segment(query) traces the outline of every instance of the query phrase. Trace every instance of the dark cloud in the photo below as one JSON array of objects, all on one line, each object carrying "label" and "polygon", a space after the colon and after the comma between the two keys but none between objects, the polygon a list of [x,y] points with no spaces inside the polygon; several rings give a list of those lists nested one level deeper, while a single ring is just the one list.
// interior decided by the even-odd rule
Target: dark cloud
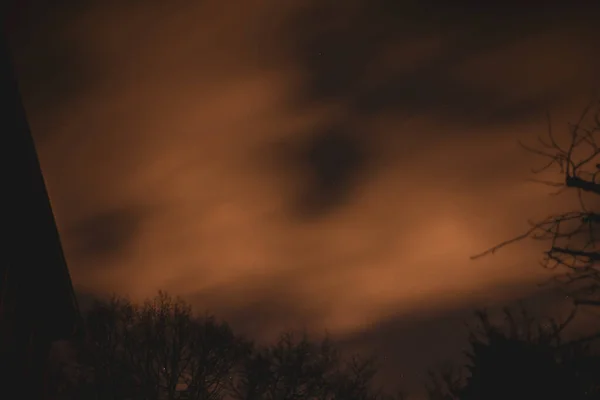
[{"label": "dark cloud", "polygon": [[74,227],[65,229],[65,239],[68,244],[69,250],[73,256],[91,261],[92,264],[108,266],[111,261],[120,256],[128,249],[133,239],[138,235],[141,224],[148,215],[148,211],[142,207],[123,207],[103,211],[81,220]]},{"label": "dark cloud", "polygon": [[[52,2],[33,0],[26,6],[19,8],[14,14],[14,27],[11,33],[10,41],[13,57],[26,107],[30,113],[44,113],[56,110],[56,106],[79,95],[83,90],[89,89],[94,82],[96,72],[90,62],[88,55],[71,29],[73,17],[80,14],[85,8],[82,3],[67,1]],[[37,130],[36,139],[45,132]]]},{"label": "dark cloud", "polygon": [[347,132],[343,127],[314,134],[303,143],[297,161],[307,174],[305,188],[301,191],[296,208],[302,217],[317,217],[327,213],[346,203],[360,184],[360,178],[367,166],[368,157],[366,144],[363,137]]},{"label": "dark cloud", "polygon": [[564,95],[564,93],[547,93],[543,95],[533,94],[523,99],[515,99],[505,93],[499,93],[495,91],[464,84],[446,76],[444,71],[439,70],[437,66],[434,70],[424,68],[406,76],[401,76],[364,91],[356,96],[354,106],[359,112],[374,115],[399,109],[409,115],[420,115],[432,113],[440,118],[462,124],[496,126],[500,124],[509,124],[529,119],[533,116],[543,115],[546,110]]},{"label": "dark cloud", "polygon": [[[294,16],[288,34],[299,61],[309,73],[308,83],[299,95],[302,103],[341,99],[351,105],[353,114],[376,114],[389,110],[400,112],[434,114],[469,122],[508,123],[538,112],[548,106],[548,99],[534,96],[524,100],[515,100],[510,92],[493,90],[474,86],[458,80],[451,73],[452,69],[473,58],[520,42],[533,35],[561,26],[594,23],[589,15],[600,10],[599,6],[587,5],[587,13],[572,7],[518,7],[501,2],[494,2],[484,8],[468,1],[451,5],[438,1],[418,2],[402,2],[383,0],[370,2],[350,2],[346,8],[329,2]],[[383,51],[396,47],[401,54],[406,43],[427,37],[438,38],[442,44],[435,55],[417,65],[411,65],[411,54],[406,53],[406,63],[410,68],[402,68],[374,85],[367,84],[373,73],[369,67]]]},{"label": "dark cloud", "polygon": [[[426,142],[432,138],[411,139],[412,133],[401,129],[378,132],[357,128],[363,118],[375,118],[386,113],[394,113],[408,118],[421,115],[469,126],[496,126],[507,125],[542,116],[547,109],[569,97],[571,88],[546,88],[540,92],[531,91],[524,95],[515,94],[519,88],[499,85],[482,85],[457,76],[456,71],[475,59],[506,50],[529,38],[562,26],[589,24],[591,20],[587,14],[573,9],[555,6],[542,9],[495,2],[484,8],[468,1],[452,6],[440,1],[417,2],[380,0],[372,2],[350,1],[341,6],[338,2],[326,1],[293,13],[284,29],[283,44],[291,56],[306,73],[306,82],[294,95],[299,107],[338,101],[348,106],[345,115],[328,126],[301,132],[282,146],[272,148],[269,158],[279,160],[270,166],[279,171],[285,182],[296,181],[299,187],[292,190],[293,214],[302,218],[326,216],[354,199],[366,174],[377,174],[382,152],[373,150],[390,139],[381,136],[398,136],[406,143],[405,152],[416,151],[415,141]],[[390,51],[398,61],[398,66],[381,74],[372,66]],[[416,60],[413,53],[421,51],[418,42],[438,41],[429,55]],[[527,80],[527,60],[515,60],[518,77]],[[499,71],[489,70],[485,79],[493,83]],[[581,32],[572,39],[586,40]],[[599,7],[589,5],[588,14]]]},{"label": "dark cloud", "polygon": [[268,143],[259,147],[256,158],[263,168],[271,173],[275,171],[280,177],[284,187],[292,186],[287,201],[289,214],[297,221],[311,221],[330,215],[348,203],[360,188],[366,177],[373,169],[377,151],[372,140],[360,130],[348,123],[333,122],[293,136],[274,143]]}]

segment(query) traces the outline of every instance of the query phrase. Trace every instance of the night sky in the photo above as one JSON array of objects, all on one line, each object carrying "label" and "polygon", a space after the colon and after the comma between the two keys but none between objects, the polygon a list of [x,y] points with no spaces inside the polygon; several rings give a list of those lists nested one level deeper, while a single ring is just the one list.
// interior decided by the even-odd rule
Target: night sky
[{"label": "night sky", "polygon": [[200,311],[210,310],[258,340],[268,340],[283,329],[306,328],[317,334],[328,331],[349,348],[390,356],[384,360],[384,377],[403,375],[406,387],[421,382],[425,369],[459,353],[466,334],[463,322],[473,308],[525,300],[544,313],[554,310],[559,297],[537,284],[550,277],[538,264],[540,245],[527,240],[492,256],[472,262],[468,257],[525,230],[526,221],[574,205],[575,198],[547,196],[551,189],[526,181],[538,160],[518,147],[517,140],[531,142],[546,131],[546,109],[551,113],[554,130],[563,132],[600,86],[600,6],[511,6],[511,2],[367,0],[89,1],[32,2],[18,11],[11,41],[22,92],[76,290],[83,300],[116,292],[139,300],[163,289],[187,299]]}]

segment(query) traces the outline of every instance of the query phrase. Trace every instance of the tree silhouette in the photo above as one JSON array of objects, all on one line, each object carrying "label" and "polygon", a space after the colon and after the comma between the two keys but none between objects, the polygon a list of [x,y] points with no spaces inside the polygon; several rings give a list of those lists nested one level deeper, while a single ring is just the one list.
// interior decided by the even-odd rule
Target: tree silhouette
[{"label": "tree silhouette", "polygon": [[313,399],[336,400],[371,400],[386,399],[385,395],[373,387],[373,379],[378,369],[374,358],[362,358],[356,355],[345,361],[341,357],[333,343],[327,338],[318,343],[310,341],[306,335],[302,335],[298,338],[293,334],[288,332],[281,335],[276,344],[262,348],[256,348],[246,360],[241,376],[234,386],[234,398],[242,400],[260,399],[271,400],[306,400]]},{"label": "tree silhouette", "polygon": [[[476,258],[493,253],[507,245],[526,238],[548,242],[548,246],[544,253],[542,264],[545,268],[559,269],[555,279],[567,288],[576,310],[578,305],[600,305],[600,251],[598,239],[600,234],[600,214],[599,207],[600,183],[598,176],[600,172],[600,144],[597,139],[600,134],[600,101],[595,100],[588,104],[577,121],[568,125],[568,133],[562,141],[553,134],[551,121],[548,115],[548,131],[545,138],[539,137],[537,146],[520,145],[526,150],[546,160],[540,168],[531,170],[535,174],[558,174],[559,180],[535,179],[531,180],[557,189],[553,195],[568,191],[576,192],[579,206],[574,210],[559,213],[538,221],[530,221],[530,229],[516,237],[501,243],[471,258]],[[517,393],[526,398],[538,398],[557,399],[562,398],[583,399],[600,398],[599,382],[600,358],[592,352],[593,340],[600,338],[600,332],[564,343],[559,340],[562,329],[553,323],[537,325],[537,335],[532,335],[531,326],[526,324],[527,338],[514,335],[514,319],[509,318],[510,334],[506,334],[491,326],[484,313],[479,316],[484,332],[485,341],[473,336],[471,340],[470,364],[470,377],[465,385],[453,385],[457,380],[436,378],[436,385],[432,385],[437,394],[452,392],[451,397],[437,397],[441,399],[453,399],[498,398],[515,397]],[[521,388],[521,392],[509,393],[512,383]],[[494,366],[507,366],[504,372],[494,370]],[[490,392],[496,386],[498,397]]]},{"label": "tree silhouette", "polygon": [[597,399],[600,395],[600,358],[592,353],[589,345],[583,342],[562,342],[561,333],[574,316],[574,312],[562,323],[551,320],[541,323],[530,317],[523,308],[520,317],[505,309],[505,327],[491,324],[487,312],[479,310],[476,314],[479,322],[478,327],[472,328],[469,341],[469,350],[465,352],[469,362],[461,369],[432,373],[428,388],[430,400],[453,400],[548,399]]},{"label": "tree silhouette", "polygon": [[218,322],[213,316],[198,317],[193,315],[189,305],[161,291],[157,296],[141,305],[134,304],[125,299],[116,297],[108,301],[97,301],[85,315],[85,322],[87,335],[85,341],[79,345],[79,357],[76,372],[68,374],[72,383],[65,394],[75,398],[106,399],[224,399],[235,366],[242,360],[246,343],[233,333],[228,324]]},{"label": "tree silhouette", "polygon": [[[399,400],[407,398],[400,394],[390,397],[373,384],[377,371],[377,360],[372,357],[343,357],[330,338],[312,342],[306,334],[283,333],[274,344],[260,346],[235,334],[228,324],[218,321],[211,315],[198,316],[192,313],[187,303],[160,292],[156,297],[139,305],[118,297],[105,301],[97,301],[85,314],[86,338],[77,345],[77,362],[64,364],[51,376],[60,392],[56,399],[209,400],[233,399],[238,400]],[[428,386],[429,400],[564,399],[584,400],[600,398],[600,357],[594,354],[587,338],[565,342],[560,335],[575,316],[576,308],[561,324],[552,319],[535,320],[524,309],[518,314],[505,309],[505,324],[492,324],[486,311],[477,311],[478,324],[470,328],[469,347],[465,352],[468,362],[463,367],[432,373]]]},{"label": "tree silhouette", "polygon": [[275,344],[264,348],[254,347],[252,352],[246,360],[239,380],[234,386],[235,399],[300,399],[324,396],[325,384],[334,372],[338,362],[338,356],[335,350],[328,341],[323,341],[320,345],[310,342],[305,335],[299,340],[295,340],[294,335],[290,333],[284,333]]},{"label": "tree silhouette", "polygon": [[184,395],[185,399],[218,399],[223,398],[224,394],[230,392],[231,382],[238,376],[241,365],[248,355],[251,349],[251,343],[244,339],[235,335],[227,323],[217,323],[214,317],[210,316],[202,320],[195,319],[190,326],[191,334],[191,343],[188,360],[187,373],[183,374],[183,381],[187,388]]},{"label": "tree silhouette", "polygon": [[558,194],[568,189],[576,191],[579,201],[579,209],[549,216],[539,221],[530,221],[531,228],[523,234],[502,243],[471,258],[477,258],[495,251],[511,243],[530,237],[534,239],[548,241],[549,245],[544,253],[543,264],[546,268],[554,269],[560,267],[566,271],[558,276],[560,282],[566,284],[574,296],[576,304],[600,305],[600,301],[597,296],[600,286],[600,250],[599,246],[600,232],[600,213],[597,209],[600,192],[600,149],[598,139],[600,132],[600,101],[594,101],[589,103],[576,123],[569,125],[568,134],[562,144],[553,133],[549,116],[547,138],[538,137],[538,146],[534,147],[521,144],[527,151],[546,159],[545,163],[539,168],[531,171],[538,174],[552,172],[552,167],[561,179],[555,181],[533,180],[558,189],[554,194]]},{"label": "tree silhouette", "polygon": [[276,343],[266,346],[259,346],[235,334],[227,323],[219,322],[212,316],[198,316],[193,314],[188,304],[161,291],[156,297],[139,305],[117,296],[105,301],[97,301],[85,314],[86,339],[76,345],[78,356],[75,363],[63,364],[53,377],[62,399],[89,399],[200,400],[241,399],[282,400],[392,400],[372,385],[377,370],[375,359],[355,356],[347,360],[342,357],[331,340],[311,341],[307,335],[282,334]]}]

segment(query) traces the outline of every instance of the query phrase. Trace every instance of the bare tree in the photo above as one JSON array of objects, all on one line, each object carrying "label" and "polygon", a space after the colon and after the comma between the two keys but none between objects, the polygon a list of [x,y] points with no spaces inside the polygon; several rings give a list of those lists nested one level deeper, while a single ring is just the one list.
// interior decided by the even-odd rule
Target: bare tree
[{"label": "bare tree", "polygon": [[576,304],[600,305],[600,301],[594,296],[599,294],[600,284],[600,212],[598,208],[600,204],[600,144],[598,136],[600,135],[600,101],[594,100],[587,105],[576,123],[568,125],[568,135],[562,143],[554,136],[549,115],[547,137],[538,137],[538,146],[520,145],[526,150],[545,159],[545,163],[539,168],[531,170],[536,174],[548,173],[553,171],[560,177],[555,182],[537,178],[532,180],[558,189],[552,194],[558,194],[568,190],[576,191],[579,202],[578,209],[549,216],[539,221],[529,221],[530,229],[515,238],[506,241],[472,257],[474,259],[492,253],[505,246],[526,238],[547,241],[549,244],[541,263],[546,268],[555,269],[559,266],[563,271],[556,278],[562,283],[569,287]]},{"label": "bare tree", "polygon": [[193,315],[189,305],[180,299],[174,299],[162,291],[156,297],[140,305],[115,297],[108,302],[98,301],[86,314],[87,337],[79,352],[79,367],[75,388],[70,390],[74,398],[168,400],[185,399],[220,400],[226,396],[232,374],[244,355],[244,342],[233,333],[228,324],[218,322],[213,316],[198,317]]},{"label": "bare tree", "polygon": [[291,333],[286,333],[281,335],[278,341],[273,345],[265,347],[254,347],[252,352],[245,362],[243,370],[239,380],[234,385],[235,398],[242,400],[262,399],[281,400],[327,398],[328,384],[340,363],[338,353],[329,340],[325,340],[319,344],[309,341],[307,336],[303,335],[299,340]]},{"label": "bare tree", "polygon": [[169,400],[177,399],[181,381],[191,362],[192,330],[192,318],[190,306],[181,301],[175,301],[164,292],[160,292],[153,300],[147,301],[141,306],[132,307],[132,313],[126,316],[127,325],[125,327],[123,336],[125,357],[138,383],[138,391],[146,392],[145,397],[151,398],[160,394]]},{"label": "bare tree", "polygon": [[373,400],[400,399],[401,397],[387,397],[380,391],[373,387],[373,378],[378,370],[374,358],[361,358],[357,356],[344,360],[331,341],[327,338],[320,342],[311,342],[305,334],[299,338],[289,332],[281,335],[276,344],[262,348],[255,347],[251,355],[247,359],[240,378],[234,385],[235,398],[242,400],[262,399],[269,400],[310,400],[314,399],[331,400]]},{"label": "bare tree", "polygon": [[79,396],[94,399],[114,399],[133,396],[137,386],[131,366],[125,356],[127,331],[133,323],[134,305],[125,299],[113,297],[107,301],[96,301],[89,311],[85,316],[86,337],[83,343],[79,343],[78,350],[78,360],[73,377],[75,384],[70,390],[75,399]]},{"label": "bare tree", "polygon": [[276,343],[268,346],[258,346],[234,333],[228,324],[218,321],[212,316],[194,316],[188,304],[161,291],[156,297],[139,305],[117,296],[108,301],[98,301],[85,315],[87,338],[80,348],[76,371],[69,371],[71,385],[67,390],[63,381],[61,398],[156,400],[221,400],[226,398],[272,400],[394,400],[402,397],[387,397],[373,387],[372,381],[377,369],[374,359],[354,357],[345,362],[329,338],[319,342],[310,341],[306,335],[298,337],[290,333],[283,334]]},{"label": "bare tree", "polygon": [[219,322],[212,316],[208,316],[202,319],[196,319],[192,322],[191,331],[191,344],[189,348],[190,361],[187,367],[187,372],[182,375],[182,379],[186,387],[186,399],[210,400],[218,400],[230,393],[232,383],[239,375],[243,362],[248,356],[251,350],[251,343],[235,334],[227,323]]},{"label": "bare tree", "polygon": [[373,380],[378,370],[376,360],[373,356],[365,358],[355,355],[345,362],[342,370],[337,373],[333,380],[333,394],[332,399],[373,400],[379,400],[387,398],[382,392],[373,386]]}]

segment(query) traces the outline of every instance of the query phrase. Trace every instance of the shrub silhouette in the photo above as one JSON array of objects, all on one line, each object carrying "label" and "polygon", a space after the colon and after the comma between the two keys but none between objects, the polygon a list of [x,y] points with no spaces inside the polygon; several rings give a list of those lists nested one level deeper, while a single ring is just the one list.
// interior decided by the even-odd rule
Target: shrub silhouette
[{"label": "shrub silhouette", "polygon": [[445,400],[548,399],[600,399],[600,358],[592,353],[590,346],[578,341],[562,343],[561,332],[572,318],[573,314],[561,325],[552,320],[544,324],[536,322],[523,311],[522,318],[518,318],[508,308],[505,312],[507,328],[495,325],[490,322],[487,312],[481,311],[476,313],[479,323],[478,329],[471,329],[469,349],[466,353],[468,361],[459,372],[448,372],[433,374],[429,387],[430,399],[435,400]]}]

